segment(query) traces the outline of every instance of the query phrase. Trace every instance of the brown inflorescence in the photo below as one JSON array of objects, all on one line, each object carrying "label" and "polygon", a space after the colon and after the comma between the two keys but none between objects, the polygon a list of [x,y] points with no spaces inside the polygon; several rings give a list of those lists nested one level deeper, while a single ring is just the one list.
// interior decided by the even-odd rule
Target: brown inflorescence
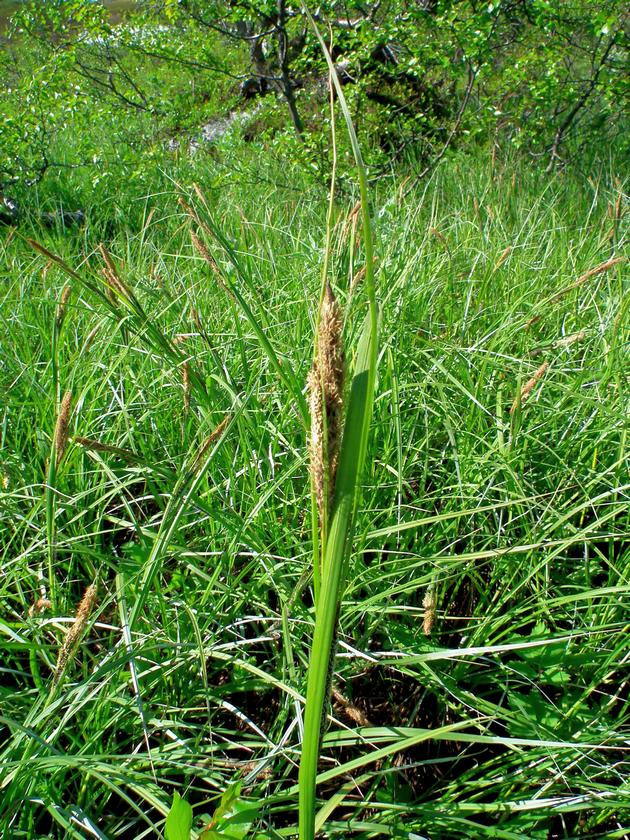
[{"label": "brown inflorescence", "polygon": [[537,384],[547,371],[549,367],[549,362],[545,361],[535,372],[533,376],[529,379],[521,389],[520,396],[515,399],[509,413],[512,414],[516,411],[518,404],[522,405],[525,400]]},{"label": "brown inflorescence", "polygon": [[61,402],[54,432],[54,449],[56,466],[59,466],[67,445],[69,420],[71,414],[72,392],[68,389],[64,395]]},{"label": "brown inflorescence", "polygon": [[224,417],[220,424],[215,428],[211,434],[207,436],[198,449],[193,460],[192,467],[193,473],[197,473],[202,468],[205,457],[213,443],[221,436],[227,426],[230,419],[229,415]]},{"label": "brown inflorescence", "polygon": [[325,516],[329,501],[333,494],[341,436],[344,376],[344,361],[341,312],[330,285],[326,284],[320,312],[315,359],[308,378],[308,384],[311,421],[310,453],[311,457],[311,475],[321,521]]},{"label": "brown inflorescence", "polygon": [[74,654],[76,647],[84,633],[90,616],[96,603],[97,589],[95,581],[87,588],[77,609],[75,619],[67,634],[59,651],[53,682],[54,686],[58,683],[66,669]]},{"label": "brown inflorescence", "polygon": [[56,316],[56,322],[57,330],[60,330],[64,321],[66,313],[66,308],[70,298],[72,289],[71,284],[66,284],[62,290]]}]

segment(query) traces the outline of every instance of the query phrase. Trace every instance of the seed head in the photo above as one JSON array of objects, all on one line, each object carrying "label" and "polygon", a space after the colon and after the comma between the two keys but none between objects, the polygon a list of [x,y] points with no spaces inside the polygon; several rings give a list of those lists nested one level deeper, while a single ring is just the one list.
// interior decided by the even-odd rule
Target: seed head
[{"label": "seed head", "polygon": [[227,426],[230,419],[230,417],[226,415],[218,426],[213,431],[210,435],[208,435],[199,447],[194,457],[192,464],[192,472],[197,473],[203,466],[205,457],[212,445],[221,435]]},{"label": "seed head", "polygon": [[556,347],[566,347],[570,346],[575,343],[583,340],[586,336],[586,331],[583,330],[578,332],[564,337],[557,340],[554,345]]},{"label": "seed head", "polygon": [[508,246],[501,254],[499,258],[493,268],[493,272],[496,272],[501,266],[506,261],[513,249],[512,246]]},{"label": "seed head", "polygon": [[102,269],[102,273],[106,283],[106,294],[112,303],[116,303],[116,294],[128,300],[132,297],[130,290],[120,276],[111,256],[103,244],[99,244],[99,250],[106,265]]},{"label": "seed head", "polygon": [[67,634],[59,651],[55,672],[53,680],[53,685],[57,685],[71,660],[78,644],[85,631],[90,616],[96,603],[97,589],[95,581],[87,588],[77,609],[75,619]]},{"label": "seed head", "polygon": [[137,460],[135,455],[132,451],[102,442],[95,439],[78,436],[73,436],[74,443],[79,445],[88,450],[93,451],[114,454],[126,460],[131,461]]},{"label": "seed head", "polygon": [[86,338],[85,343],[84,341],[83,351],[86,352],[89,350],[94,340],[100,329],[100,324],[97,324],[90,332]]},{"label": "seed head", "polygon": [[52,609],[52,604],[50,600],[43,597],[39,597],[29,608],[28,613],[29,617],[33,617],[42,613],[48,610]]},{"label": "seed head", "polygon": [[72,290],[71,284],[66,284],[62,290],[57,310],[56,321],[57,330],[60,330],[66,315],[66,308],[70,298]]},{"label": "seed head", "polygon": [[509,413],[512,414],[516,411],[518,404],[522,405],[536,385],[545,374],[549,367],[549,362],[545,361],[535,372],[533,376],[529,379],[521,389],[520,396],[515,399]]},{"label": "seed head", "polygon": [[436,599],[433,587],[432,586],[428,588],[423,600],[424,615],[423,620],[423,632],[425,636],[429,636],[433,630],[436,614]]},{"label": "seed head", "polygon": [[448,244],[446,238],[442,232],[434,227],[430,227],[430,233],[437,239],[446,247],[448,247]]},{"label": "seed head", "polygon": [[69,420],[71,413],[72,394],[71,390],[67,390],[65,393],[61,402],[54,433],[54,447],[56,466],[58,467],[61,461],[67,445]]},{"label": "seed head", "polygon": [[344,358],[342,338],[342,321],[340,308],[329,284],[326,284],[320,312],[315,358],[308,380],[311,427],[310,447],[311,455],[311,475],[321,519],[323,519],[334,488],[341,434],[344,378]]},{"label": "seed head", "polygon": [[558,292],[548,300],[551,303],[556,303],[566,294],[582,285],[593,277],[607,271],[616,265],[626,261],[626,256],[618,256],[601,263],[583,274],[575,281]]}]

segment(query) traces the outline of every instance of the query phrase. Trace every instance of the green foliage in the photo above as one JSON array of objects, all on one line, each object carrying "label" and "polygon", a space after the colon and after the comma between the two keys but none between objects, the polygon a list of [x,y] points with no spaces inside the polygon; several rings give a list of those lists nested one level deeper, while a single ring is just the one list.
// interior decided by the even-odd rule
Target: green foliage
[{"label": "green foliage", "polygon": [[222,796],[219,806],[215,810],[209,825],[199,836],[199,840],[242,840],[251,835],[251,829],[257,815],[258,807],[253,803],[244,802],[240,797],[241,791],[241,782],[229,786]]},{"label": "green foliage", "polygon": [[[605,142],[623,129],[625,40],[616,3],[380,4],[369,22],[333,27],[334,58],[359,70],[343,90],[371,166],[380,344],[378,387],[352,539],[340,540],[318,590],[305,572],[319,547],[312,544],[304,385],[310,368],[328,207],[321,181],[332,165],[324,65],[297,6],[285,6],[295,104],[305,126],[301,136],[290,126],[283,89],[237,107],[238,84],[255,69],[248,42],[233,38],[237,26],[270,18],[265,67],[278,75],[278,4],[147,3],[120,28],[96,4],[74,2],[23,4],[12,37],[1,46],[1,189],[22,206],[17,228],[0,226],[3,412],[0,427],[0,708],[0,835],[13,838],[147,837],[270,840],[296,836],[307,665],[322,626],[338,623],[339,650],[331,665],[333,703],[319,742],[317,702],[306,726],[313,744],[309,787],[316,831],[323,837],[478,838],[619,837],[630,830],[628,802],[627,605],[630,585],[627,406],[627,190]],[[350,142],[340,140],[326,274],[343,309],[349,372],[368,371],[363,268],[373,263],[356,215]],[[58,465],[51,459],[60,397],[72,391],[66,450]],[[232,121],[223,135],[189,150],[202,125],[235,109],[250,116]],[[98,579],[98,602],[77,636],[71,635],[82,594]],[[84,208],[86,223],[66,229],[59,208]],[[220,14],[234,29],[219,33],[191,13]],[[397,45],[397,64],[389,67],[373,53],[383,42]],[[107,282],[100,243],[106,242],[120,286]],[[555,164],[578,153],[578,166],[545,174],[553,150]],[[51,691],[58,658],[68,640],[63,680]],[[209,252],[205,261],[190,244],[190,224]],[[350,500],[356,460],[340,485]],[[72,287],[63,320],[58,308],[68,278]],[[363,440],[362,412],[347,433]],[[320,678],[332,645],[321,644]],[[406,114],[384,96],[414,104]],[[452,134],[444,166],[434,165]],[[345,464],[362,454],[347,444]],[[350,6],[351,21],[370,12]]]},{"label": "green foliage", "polygon": [[175,791],[172,805],[165,822],[165,832],[166,840],[190,840],[190,836],[193,820],[193,808]]},{"label": "green foliage", "polygon": [[[141,181],[145,166],[168,161],[167,140],[176,139],[183,150],[207,120],[223,116],[236,105],[239,84],[244,80],[264,82],[268,94],[255,118],[257,136],[323,178],[330,170],[326,97],[327,68],[299,4],[210,0],[144,3],[120,25],[111,21],[103,5],[88,0],[25,3],[14,17],[10,39],[0,52],[5,71],[0,93],[0,187],[5,190],[56,177],[57,170],[76,166],[90,171],[94,185],[113,186],[122,177]],[[627,150],[625,109],[629,98],[624,4],[620,0],[565,2],[558,0],[478,4],[469,2],[409,3],[396,1],[367,7],[350,3],[341,16],[334,2],[318,6],[319,22],[331,27],[331,46],[346,85],[345,92],[372,173],[384,172],[398,159],[424,171],[448,147],[486,143],[517,146],[555,165],[565,159],[582,160],[596,142],[616,144],[621,155]],[[350,148],[340,150],[341,176],[351,167]],[[297,127],[299,141],[289,139]]]},{"label": "green foliage", "polygon": [[[320,281],[326,200],[308,174],[248,154],[244,144],[238,171],[221,168],[221,159],[200,153],[197,171],[170,169],[174,180],[197,177],[208,202],[204,212],[235,252],[239,275],[227,251],[208,238],[218,275],[191,249],[186,216],[158,176],[138,203],[134,185],[120,187],[119,203],[130,208],[124,227],[114,205],[86,205],[90,226],[78,231],[42,231],[36,220],[0,232],[1,314],[6,322],[0,378],[5,397],[0,458],[0,540],[5,565],[0,583],[1,834],[20,840],[40,836],[160,837],[177,791],[194,807],[192,834],[220,830],[273,840],[295,834],[304,683],[315,618],[309,583],[302,575],[311,558],[306,432],[292,384],[306,381]],[[401,179],[377,185],[374,197],[381,353],[373,426],[348,566],[333,676],[335,699],[324,735],[317,780],[316,825],[325,837],[529,838],[557,833],[612,838],[630,826],[627,798],[629,712],[625,700],[628,580],[627,394],[623,334],[627,309],[627,262],[573,284],[591,269],[628,248],[623,186],[604,170],[589,180],[567,172],[548,177],[524,160],[458,155],[406,195]],[[329,274],[347,314],[347,347],[355,346],[364,311],[360,285],[347,294],[366,257],[346,215],[356,196],[342,196],[335,207]],[[56,605],[48,608],[47,467],[58,406],[54,370],[61,390],[74,392],[68,447],[54,479]],[[100,599],[54,699],[47,704],[57,656],[84,590],[98,575]],[[142,309],[105,298],[97,242],[112,221],[111,257]],[[52,363],[52,341],[64,273],[25,244],[29,233],[78,273]],[[230,424],[211,445],[193,493],[187,480],[200,448],[227,414]],[[516,394],[545,360],[551,367],[522,404],[518,423],[510,413]],[[226,278],[250,306],[252,321],[238,315],[219,278]],[[281,379],[257,333],[263,326],[286,379]],[[189,362],[190,404],[184,406],[183,361]],[[78,437],[111,447],[88,449]],[[233,809],[220,810],[226,790]]]}]

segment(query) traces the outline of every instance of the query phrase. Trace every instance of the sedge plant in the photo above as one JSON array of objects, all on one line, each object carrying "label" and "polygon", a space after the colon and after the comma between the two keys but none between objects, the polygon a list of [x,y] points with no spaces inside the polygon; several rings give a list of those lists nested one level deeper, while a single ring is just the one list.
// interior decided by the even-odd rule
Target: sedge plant
[{"label": "sedge plant", "polygon": [[366,172],[353,124],[330,54],[310,15],[306,11],[324,53],[349,135],[357,169],[365,253],[365,285],[368,313],[357,347],[347,397],[344,393],[344,360],[339,309],[324,271],[313,366],[309,375],[311,430],[311,469],[313,520],[320,523],[319,540],[314,540],[321,553],[321,565],[315,558],[315,625],[308,670],[303,741],[299,772],[299,840],[312,840],[315,836],[315,816],[317,769],[326,709],[329,696],[338,620],[359,497],[359,480],[364,467],[374,400],[378,351],[377,338],[378,317],[374,279],[374,252]]}]

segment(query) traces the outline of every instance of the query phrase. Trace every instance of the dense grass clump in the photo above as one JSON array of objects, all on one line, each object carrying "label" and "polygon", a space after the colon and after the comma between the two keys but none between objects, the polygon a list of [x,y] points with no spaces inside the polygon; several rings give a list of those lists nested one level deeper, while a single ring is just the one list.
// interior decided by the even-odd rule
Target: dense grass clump
[{"label": "dense grass clump", "polygon": [[[28,228],[0,231],[2,343],[1,575],[0,832],[3,837],[160,838],[176,791],[193,806],[195,833],[211,826],[220,837],[295,837],[306,668],[314,628],[307,391],[320,293],[327,200],[296,173],[289,186],[275,186],[272,171],[255,192],[246,177],[176,198],[175,189],[146,199],[132,226],[109,226],[102,206],[79,233]],[[373,205],[380,311],[377,397],[342,606],[330,708],[319,767],[316,827],[325,837],[474,838],[624,837],[630,830],[627,631],[629,618],[627,271],[622,189],[611,177],[544,176],[518,161],[492,166],[482,158],[454,160],[412,191],[395,181],[376,188]],[[334,201],[328,277],[342,311],[350,367],[365,317],[364,244],[352,195],[343,194]]]}]

